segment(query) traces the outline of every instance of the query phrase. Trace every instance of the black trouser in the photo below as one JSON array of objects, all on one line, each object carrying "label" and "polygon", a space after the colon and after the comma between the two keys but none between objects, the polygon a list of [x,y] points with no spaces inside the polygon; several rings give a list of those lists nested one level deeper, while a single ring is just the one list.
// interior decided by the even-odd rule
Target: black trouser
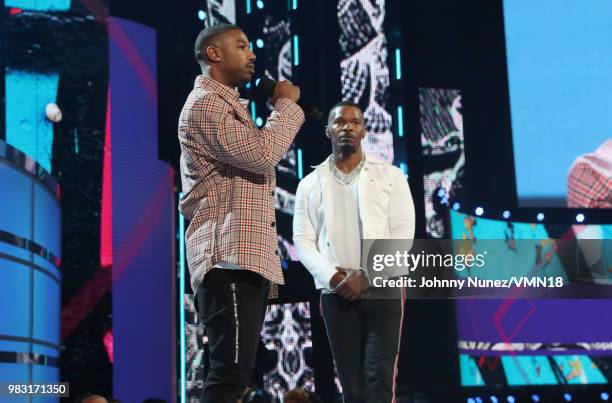
[{"label": "black trouser", "polygon": [[393,398],[395,367],[397,356],[403,305],[401,299],[373,300],[366,299],[350,302],[334,294],[322,293],[321,298],[321,308],[342,388],[345,403],[390,403]]},{"label": "black trouser", "polygon": [[206,276],[196,295],[196,299],[199,315],[205,327],[205,333],[208,338],[209,354],[209,371],[205,379],[202,401],[206,403],[235,403],[245,389],[254,367],[259,338],[265,315],[270,282],[254,272],[243,270],[212,269]]}]

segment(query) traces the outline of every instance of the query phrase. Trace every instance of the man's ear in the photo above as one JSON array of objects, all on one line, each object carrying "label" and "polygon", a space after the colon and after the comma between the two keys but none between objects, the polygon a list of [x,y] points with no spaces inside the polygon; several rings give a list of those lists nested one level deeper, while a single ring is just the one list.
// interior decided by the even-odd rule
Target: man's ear
[{"label": "man's ear", "polygon": [[210,45],[211,46],[206,47],[205,51],[206,53],[200,56],[207,59],[207,61],[211,62],[212,63],[217,63],[221,61],[220,52],[218,48],[214,46]]},{"label": "man's ear", "polygon": [[325,129],[325,134],[327,138],[331,138],[331,136],[329,126],[326,126]]}]

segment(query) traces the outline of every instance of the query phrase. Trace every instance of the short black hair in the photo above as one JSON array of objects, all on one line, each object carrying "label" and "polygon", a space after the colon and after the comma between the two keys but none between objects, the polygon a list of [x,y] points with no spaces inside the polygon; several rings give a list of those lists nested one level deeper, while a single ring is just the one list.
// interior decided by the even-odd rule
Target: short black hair
[{"label": "short black hair", "polygon": [[245,403],[270,403],[272,400],[270,395],[265,389],[261,388],[256,388],[250,390],[243,396],[241,401]]},{"label": "short black hair", "polygon": [[202,50],[209,46],[213,38],[218,35],[234,30],[242,30],[239,26],[232,24],[219,24],[202,29],[196,38],[194,47],[194,51],[195,57],[198,62],[205,61],[205,56],[202,52]]},{"label": "short black hair", "polygon": [[356,108],[362,112],[363,115],[363,112],[359,106],[355,103],[354,102],[345,100],[346,101],[341,101],[332,106],[329,111],[327,122],[328,120],[328,123],[332,115],[332,113],[336,108],[344,106],[348,106]]},{"label": "short black hair", "polygon": [[96,393],[89,392],[85,392],[76,396],[75,400],[74,398],[74,403],[81,403],[85,400],[91,397],[98,396],[103,397],[105,397],[101,395]]}]

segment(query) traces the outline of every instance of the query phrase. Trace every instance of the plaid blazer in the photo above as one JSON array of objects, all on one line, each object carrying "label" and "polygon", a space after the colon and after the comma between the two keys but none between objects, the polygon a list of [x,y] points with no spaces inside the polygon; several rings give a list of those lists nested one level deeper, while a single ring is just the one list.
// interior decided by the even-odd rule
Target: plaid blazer
[{"label": "plaid blazer", "polygon": [[274,190],[276,185],[275,166],[287,151],[304,121],[304,114],[297,104],[285,98],[279,99],[265,125],[260,130],[256,127],[246,107],[247,101],[241,100],[237,91],[204,76],[198,76],[179,117],[178,135],[181,148],[180,168],[183,193],[179,209],[190,223],[186,231],[186,249],[192,289],[196,292],[206,273],[219,261],[229,262],[257,273],[276,284],[285,284],[280,266],[275,218]]},{"label": "plaid blazer", "polygon": [[571,168],[568,177],[568,191],[567,198],[569,207],[598,208],[612,208],[612,140],[606,140],[595,152],[582,155],[577,158]]}]

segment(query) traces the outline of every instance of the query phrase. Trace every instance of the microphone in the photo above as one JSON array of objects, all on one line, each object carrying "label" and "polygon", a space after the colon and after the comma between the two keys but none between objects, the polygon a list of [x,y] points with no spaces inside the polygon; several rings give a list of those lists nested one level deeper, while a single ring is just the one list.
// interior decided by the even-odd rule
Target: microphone
[{"label": "microphone", "polygon": [[[259,81],[256,88],[257,92],[268,97],[271,97],[278,82],[276,81],[264,76]],[[322,114],[317,107],[304,101],[300,98],[297,103],[301,108],[307,116],[316,119],[321,119]]]}]

